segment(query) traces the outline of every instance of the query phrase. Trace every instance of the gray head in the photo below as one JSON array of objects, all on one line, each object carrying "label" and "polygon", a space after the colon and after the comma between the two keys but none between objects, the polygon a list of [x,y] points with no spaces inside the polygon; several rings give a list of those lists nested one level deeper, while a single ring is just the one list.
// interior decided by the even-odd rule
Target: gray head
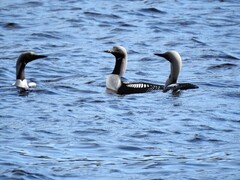
[{"label": "gray head", "polygon": [[170,51],[166,52],[162,54],[158,54],[158,53],[154,55],[156,55],[162,57],[169,61],[171,64],[171,72],[168,79],[166,80],[165,85],[165,89],[168,85],[172,84],[177,83],[179,73],[180,73],[182,66],[182,61],[181,57],[177,51]]},{"label": "gray head", "polygon": [[114,55],[116,59],[116,63],[113,71],[112,74],[116,74],[120,76],[121,76],[125,73],[127,65],[127,59],[128,61],[127,54],[127,50],[122,46],[114,46],[113,48],[109,50],[105,50],[104,52],[110,53]]},{"label": "gray head", "polygon": [[105,52],[113,54],[116,58],[123,58],[127,57],[127,53],[126,49],[122,46],[113,46],[113,48],[109,50],[105,50],[104,52]]},{"label": "gray head", "polygon": [[42,55],[38,55],[31,51],[27,51],[27,52],[22,53],[19,57],[16,63],[16,79],[21,79],[21,80],[25,79],[25,72],[24,72],[26,64],[30,62],[40,58],[44,58],[48,56]]}]

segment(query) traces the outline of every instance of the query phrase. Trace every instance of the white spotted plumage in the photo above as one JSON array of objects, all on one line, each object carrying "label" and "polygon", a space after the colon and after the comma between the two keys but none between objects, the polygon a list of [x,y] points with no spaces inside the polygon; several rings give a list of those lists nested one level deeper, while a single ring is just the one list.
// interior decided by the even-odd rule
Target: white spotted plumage
[{"label": "white spotted plumage", "polygon": [[113,48],[109,50],[105,50],[104,52],[113,54],[115,57],[115,65],[113,70],[111,74],[107,76],[106,83],[107,90],[108,89],[110,89],[119,94],[123,94],[140,93],[148,92],[152,90],[158,90],[163,89],[163,85],[156,85],[142,82],[132,83],[127,82],[123,81],[122,77],[124,74],[126,70],[127,62],[127,52],[125,48],[121,46],[114,46]]},{"label": "white spotted plumage", "polygon": [[127,84],[127,87],[134,88],[147,88],[150,86],[147,84],[142,84],[144,83],[137,84],[133,83],[135,84]]}]

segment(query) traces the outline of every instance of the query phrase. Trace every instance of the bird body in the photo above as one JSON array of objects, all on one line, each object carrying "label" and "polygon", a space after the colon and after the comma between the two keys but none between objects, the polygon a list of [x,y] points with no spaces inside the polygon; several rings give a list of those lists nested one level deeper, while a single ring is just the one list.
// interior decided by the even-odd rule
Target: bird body
[{"label": "bird body", "polygon": [[127,52],[125,48],[121,46],[114,46],[112,49],[104,51],[105,52],[113,54],[115,57],[116,63],[115,61],[115,66],[111,74],[107,76],[106,81],[106,85],[107,89],[109,89],[117,93],[118,94],[126,94],[139,93],[143,93],[148,92],[152,90],[159,90],[163,89],[163,85],[151,84],[152,83],[142,82],[126,82],[122,81],[122,77],[126,71],[128,58]]},{"label": "bird body", "polygon": [[31,51],[27,51],[27,52],[22,53],[19,57],[16,63],[16,82],[14,84],[16,87],[27,90],[27,89],[36,87],[36,83],[32,82],[30,82],[28,83],[25,77],[25,68],[27,64],[28,63],[35,60],[40,58],[44,58],[48,56],[42,55],[38,55]]},{"label": "bird body", "polygon": [[182,61],[181,57],[177,51],[169,51],[165,53],[161,54],[154,54],[163,57],[171,63],[170,70],[170,74],[165,83],[165,85],[161,85],[148,83],[144,82],[130,82],[130,83],[122,81],[121,79],[125,72],[126,72],[128,57],[126,49],[122,46],[114,46],[112,49],[104,51],[105,52],[113,54],[115,57],[115,65],[113,70],[111,74],[107,76],[106,81],[106,88],[111,90],[119,94],[145,93],[154,90],[163,90],[163,92],[166,92],[170,90],[174,91],[190,89],[198,88],[199,87],[190,83],[177,83],[178,77],[182,67]]}]

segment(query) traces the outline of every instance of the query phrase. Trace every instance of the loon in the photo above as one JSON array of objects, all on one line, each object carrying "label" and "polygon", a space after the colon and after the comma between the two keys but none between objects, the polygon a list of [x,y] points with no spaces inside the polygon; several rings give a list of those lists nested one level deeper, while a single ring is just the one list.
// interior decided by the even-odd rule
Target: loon
[{"label": "loon", "polygon": [[118,94],[125,95],[123,94],[143,93],[148,92],[154,90],[162,90],[164,89],[164,85],[160,85],[142,82],[132,82],[134,83],[123,82],[122,77],[126,70],[127,65],[128,57],[126,49],[122,46],[114,46],[113,48],[109,50],[105,50],[104,52],[113,54],[114,55],[116,60],[114,69],[113,70],[111,74],[107,76],[106,82],[106,86],[108,90],[110,90]]},{"label": "loon", "polygon": [[198,86],[190,83],[177,83],[179,73],[180,73],[182,66],[182,60],[180,54],[176,51],[169,51],[162,54],[156,53],[154,54],[161,57],[162,57],[169,61],[171,64],[171,71],[169,76],[165,83],[164,87],[163,92],[167,92],[167,91],[171,90],[174,92],[181,90],[194,89],[198,88]]},{"label": "loon", "polygon": [[29,84],[25,78],[25,70],[26,64],[30,62],[40,58],[44,58],[48,56],[42,55],[38,55],[31,51],[27,51],[27,52],[22,53],[19,57],[16,63],[16,82],[14,84],[15,86],[24,90],[26,90],[30,88],[36,87],[36,83],[32,82],[29,82]]}]

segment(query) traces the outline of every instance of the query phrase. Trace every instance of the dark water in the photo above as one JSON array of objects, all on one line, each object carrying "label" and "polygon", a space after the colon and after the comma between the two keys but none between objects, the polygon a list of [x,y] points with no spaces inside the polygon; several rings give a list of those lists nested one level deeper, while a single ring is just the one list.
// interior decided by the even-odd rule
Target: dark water
[{"label": "dark water", "polygon": [[[240,179],[240,173],[240,61],[240,51],[239,47],[240,37],[240,4],[238,0],[166,1],[162,0],[158,1],[119,0],[113,1],[101,0],[97,1],[57,0],[48,1],[22,0],[1,0],[0,5],[0,109],[0,179]],[[121,96],[107,93],[105,89],[105,78],[112,70],[115,61],[111,55],[103,53],[104,49],[109,49],[114,45],[124,45],[129,53],[128,69],[125,77],[132,81],[146,81],[163,84],[169,72],[169,63],[159,57],[155,57],[153,53],[176,49],[183,57],[183,68],[179,78],[179,82],[190,82],[198,85],[200,89],[185,91],[178,95],[159,92]],[[27,94],[20,94],[12,84],[15,80],[15,65],[18,55],[25,50],[32,50],[40,54],[47,54],[48,58],[29,63],[26,70],[28,80],[37,81],[38,87]]]}]

